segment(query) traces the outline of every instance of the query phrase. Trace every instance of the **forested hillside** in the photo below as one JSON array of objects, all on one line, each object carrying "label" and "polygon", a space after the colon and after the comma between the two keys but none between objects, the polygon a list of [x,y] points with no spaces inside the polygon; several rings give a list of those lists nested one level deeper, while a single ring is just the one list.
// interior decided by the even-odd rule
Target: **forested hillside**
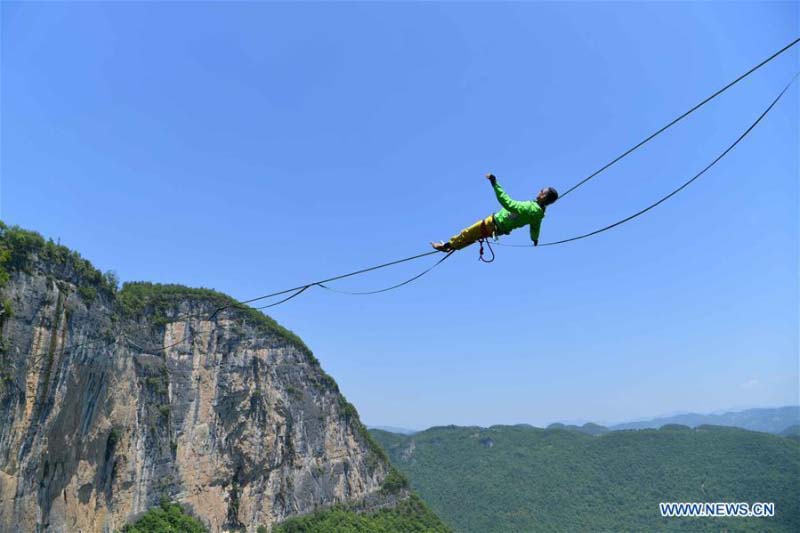
[{"label": "forested hillside", "polygon": [[[412,487],[439,516],[460,532],[639,530],[672,529],[691,531],[747,530],[768,531],[800,531],[800,443],[795,439],[727,427],[703,426],[693,430],[684,426],[667,426],[659,430],[616,431],[597,436],[561,429],[543,429],[521,426],[497,426],[486,428],[449,426],[433,428],[408,437],[373,430],[373,435],[385,446],[393,463],[410,478]],[[775,518],[735,518],[713,519],[661,518],[658,502],[775,502]]]}]

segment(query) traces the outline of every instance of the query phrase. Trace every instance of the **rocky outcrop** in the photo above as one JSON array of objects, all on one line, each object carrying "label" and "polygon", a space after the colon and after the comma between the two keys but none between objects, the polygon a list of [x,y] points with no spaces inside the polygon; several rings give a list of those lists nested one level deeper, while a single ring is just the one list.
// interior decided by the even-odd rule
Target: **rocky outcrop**
[{"label": "rocky outcrop", "polygon": [[404,486],[381,487],[391,470],[382,451],[376,447],[334,383],[301,340],[258,311],[233,305],[230,299],[213,291],[134,283],[117,292],[112,279],[102,276],[78,256],[35,235],[3,227],[0,251],[2,309],[0,318],[0,531],[114,531],[164,498],[181,502],[213,531],[250,530],[334,504],[361,501],[372,507],[386,505],[407,495]]}]

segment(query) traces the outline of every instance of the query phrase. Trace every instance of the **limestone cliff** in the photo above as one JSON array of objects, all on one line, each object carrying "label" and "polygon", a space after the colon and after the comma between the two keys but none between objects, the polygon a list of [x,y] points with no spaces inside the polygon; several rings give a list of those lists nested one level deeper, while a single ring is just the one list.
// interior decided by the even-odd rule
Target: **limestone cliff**
[{"label": "limestone cliff", "polygon": [[209,290],[131,283],[118,292],[112,279],[103,276],[79,256],[32,233],[0,226],[0,334],[0,531],[114,531],[164,498],[179,501],[213,531],[254,529],[337,503],[358,502],[367,509],[391,504],[408,494],[364,429],[356,413],[301,340],[258,311],[234,306],[229,298]]}]

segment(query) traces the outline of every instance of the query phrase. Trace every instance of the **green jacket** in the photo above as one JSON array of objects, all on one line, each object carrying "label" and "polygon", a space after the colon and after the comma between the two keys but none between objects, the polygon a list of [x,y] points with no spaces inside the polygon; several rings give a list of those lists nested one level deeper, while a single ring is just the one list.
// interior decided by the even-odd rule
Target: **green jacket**
[{"label": "green jacket", "polygon": [[545,215],[545,208],[541,206],[535,201],[516,201],[510,198],[497,181],[494,181],[493,188],[499,202],[503,208],[494,215],[497,234],[508,234],[513,230],[522,227],[526,225],[530,225],[530,237],[532,241],[538,241],[539,237],[541,222]]}]

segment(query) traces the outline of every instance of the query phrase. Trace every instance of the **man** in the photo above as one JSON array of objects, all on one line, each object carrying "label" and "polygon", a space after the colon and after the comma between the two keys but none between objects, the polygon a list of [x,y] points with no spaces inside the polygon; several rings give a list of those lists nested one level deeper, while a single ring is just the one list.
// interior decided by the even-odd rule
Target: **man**
[{"label": "man", "polygon": [[487,174],[486,178],[490,181],[502,209],[496,213],[472,225],[451,238],[448,242],[431,243],[434,249],[444,252],[448,252],[461,249],[481,239],[493,236],[509,234],[513,230],[528,225],[530,226],[530,236],[534,246],[538,245],[541,222],[545,214],[546,207],[556,201],[558,197],[557,191],[551,187],[544,188],[538,194],[535,201],[516,201],[510,198],[497,182],[496,177],[492,174]]}]

